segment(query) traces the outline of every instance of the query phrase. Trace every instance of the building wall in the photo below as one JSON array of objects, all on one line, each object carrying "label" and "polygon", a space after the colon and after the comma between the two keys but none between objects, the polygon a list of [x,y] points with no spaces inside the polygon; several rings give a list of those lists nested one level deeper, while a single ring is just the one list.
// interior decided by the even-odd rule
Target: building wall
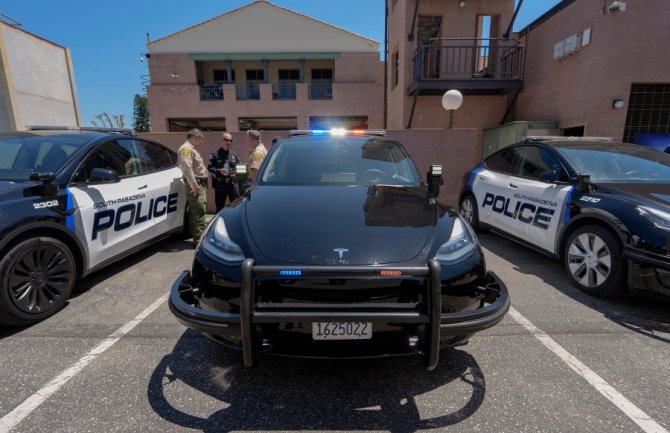
[{"label": "building wall", "polygon": [[[591,0],[575,0],[560,11],[521,36],[527,51],[526,71],[524,88],[515,106],[514,116],[518,120],[557,120],[560,128],[584,126],[584,134],[594,136],[609,136],[621,141],[624,131],[631,83],[670,83],[670,57],[667,52],[668,20],[670,13],[670,2],[666,0],[627,1],[626,11],[609,12],[603,7],[611,2],[595,2]],[[553,60],[554,44],[574,34],[580,34],[591,27],[591,42],[574,54],[559,60]],[[615,109],[612,105],[614,99],[624,99],[624,109]]]},{"label": "building wall", "polygon": [[4,103],[5,107],[11,106],[4,115],[5,119],[3,127],[11,126],[11,122],[6,122],[11,115],[16,130],[24,130],[26,125],[78,125],[80,119],[73,71],[69,50],[6,24],[0,24],[3,58],[7,63],[4,68],[11,68],[11,74],[5,74],[3,97],[7,98],[11,92],[13,97],[10,104]]},{"label": "building wall", "polygon": [[[479,157],[475,149],[475,143],[477,139],[477,131],[473,129],[416,129],[408,130],[387,130],[387,136],[401,142],[413,159],[420,173],[424,179],[431,164],[442,164],[445,184],[440,189],[439,200],[452,206],[458,206],[458,195],[464,183],[466,173],[479,162]],[[140,134],[142,137],[157,141],[176,151],[186,138],[186,133],[161,133],[153,132]],[[201,156],[205,159],[221,145],[221,132],[205,132],[205,142],[199,150]],[[238,132],[232,132],[233,142],[230,148],[239,155],[242,161],[246,161],[248,153],[244,139],[246,133]],[[285,132],[274,133],[268,131],[262,135],[262,141],[271,150],[270,143],[274,136],[287,137]],[[208,211],[212,213],[215,209],[213,192],[210,185],[208,189]]]},{"label": "building wall", "polygon": [[[309,129],[309,116],[367,116],[369,129],[383,129],[383,65],[377,52],[355,53],[342,52],[337,60],[323,61],[306,61],[305,80],[310,81],[309,68],[333,67],[333,100],[309,100],[307,83],[296,83],[296,100],[272,100],[272,83],[260,85],[260,100],[236,100],[235,84],[223,84],[224,99],[201,101],[200,96],[195,62],[189,59],[187,54],[152,54],[150,61],[150,71],[152,82],[148,89],[152,130],[156,132],[167,132],[169,118],[205,119],[225,117],[227,131],[239,131],[238,117],[296,117],[299,129]],[[254,67],[262,70],[262,62],[243,62],[234,61],[237,83],[242,85],[246,80],[243,70]],[[291,64],[287,61],[269,62],[270,76],[280,65]],[[211,67],[207,64],[204,69]]]},{"label": "building wall", "polygon": [[[406,91],[413,82],[413,61],[417,44],[416,38],[410,42],[407,35],[411,32],[414,18],[415,0],[388,0],[390,4],[389,9],[389,60],[388,127],[395,129],[408,127],[414,97]],[[499,16],[498,37],[506,31],[514,11],[514,0],[466,0],[465,7],[459,8],[459,1],[421,0],[419,4],[418,15],[434,15],[442,17],[440,36],[451,38],[477,38],[477,15],[490,15]],[[480,96],[465,95],[463,105],[455,115],[461,119],[460,127],[483,129],[498,124],[504,114],[508,97],[504,95]],[[440,97],[419,95],[412,120],[412,128],[424,128],[441,127],[449,123],[449,115],[442,107]],[[394,66],[391,61],[395,52],[399,53],[398,85],[393,87],[392,79]]]}]

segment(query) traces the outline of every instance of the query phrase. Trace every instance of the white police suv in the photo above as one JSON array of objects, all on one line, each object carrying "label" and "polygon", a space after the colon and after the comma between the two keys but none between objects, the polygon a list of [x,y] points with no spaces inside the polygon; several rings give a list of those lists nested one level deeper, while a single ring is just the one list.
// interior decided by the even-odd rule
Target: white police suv
[{"label": "white police suv", "polygon": [[461,215],[475,228],[488,228],[514,240],[562,260],[573,283],[585,292],[604,297],[617,295],[627,289],[633,294],[670,296],[670,155],[638,145],[615,143],[605,138],[529,137],[518,144],[506,147],[491,155],[469,173],[459,199]]},{"label": "white police suv", "polygon": [[171,233],[183,231],[186,205],[185,189],[176,153],[157,143],[136,137],[128,130],[85,128],[34,127],[25,132],[0,133],[0,278],[0,324],[26,325],[46,318],[63,306],[71,293],[75,280],[147,245]]}]

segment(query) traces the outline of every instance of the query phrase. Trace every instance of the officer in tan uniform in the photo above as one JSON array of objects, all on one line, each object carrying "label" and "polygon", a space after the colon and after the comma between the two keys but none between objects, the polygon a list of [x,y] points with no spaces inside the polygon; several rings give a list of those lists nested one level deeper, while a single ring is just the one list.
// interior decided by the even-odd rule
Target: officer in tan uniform
[{"label": "officer in tan uniform", "polygon": [[248,166],[249,178],[252,183],[255,179],[257,174],[263,160],[267,154],[267,149],[261,141],[261,134],[259,131],[252,129],[248,129],[246,137],[246,143],[249,149]]},{"label": "officer in tan uniform", "polygon": [[186,141],[179,147],[178,152],[179,166],[182,172],[187,185],[187,196],[190,212],[190,217],[194,247],[196,246],[205,228],[206,197],[207,181],[207,173],[206,166],[197,150],[204,142],[204,133],[198,129],[194,128],[188,132]]}]

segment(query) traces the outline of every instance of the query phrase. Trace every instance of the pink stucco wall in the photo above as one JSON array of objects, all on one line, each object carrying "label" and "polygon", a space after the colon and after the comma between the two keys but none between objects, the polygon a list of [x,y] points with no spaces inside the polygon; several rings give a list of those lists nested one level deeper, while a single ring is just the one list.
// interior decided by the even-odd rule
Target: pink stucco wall
[{"label": "pink stucco wall", "polygon": [[[623,139],[631,83],[670,83],[670,57],[667,52],[668,22],[670,15],[670,1],[664,0],[627,1],[626,11],[608,12],[604,7],[604,3],[591,0],[576,0],[559,13],[539,25],[522,38],[527,51],[526,70],[524,88],[517,102],[514,115],[517,120],[557,120],[561,129],[584,125],[585,135],[598,136],[610,136],[617,140]],[[560,60],[553,60],[554,44],[574,34],[580,34],[591,27],[591,42],[572,55]],[[612,107],[613,99],[624,99],[624,108],[616,109]]]},{"label": "pink stucco wall", "polygon": [[[148,92],[152,130],[156,132],[167,132],[169,118],[203,119],[208,118],[226,118],[226,130],[234,132],[239,131],[238,117],[297,117],[298,128],[304,129],[309,127],[309,116],[368,116],[368,128],[375,129],[383,128],[383,65],[377,53],[341,53],[339,58],[334,61],[333,100],[309,100],[307,83],[297,83],[296,88],[296,100],[273,100],[271,84],[260,84],[261,100],[236,100],[235,84],[224,84],[224,99],[201,101],[200,96],[195,62],[189,60],[186,54],[156,54],[151,57],[150,71],[152,84],[148,87]],[[242,77],[237,77],[237,82],[242,82]]]},{"label": "pink stucco wall", "polygon": [[[424,178],[431,164],[442,164],[445,183],[441,189],[439,196],[440,200],[453,206],[458,206],[458,195],[463,185],[464,177],[468,171],[478,163],[480,158],[480,152],[475,144],[477,139],[477,130],[470,128],[451,129],[442,129],[387,130],[387,136],[400,141],[410,154],[420,172]],[[186,133],[146,133],[140,135],[163,144],[175,150],[185,141]],[[205,137],[205,142],[199,150],[201,156],[205,159],[220,146],[221,132],[206,132]],[[237,152],[244,161],[248,154],[244,139],[246,133],[233,132],[233,139],[232,150]],[[271,139],[276,136],[284,137],[288,134],[283,131],[278,133],[268,132],[263,133],[262,140],[270,150]],[[208,212],[214,212],[214,200],[213,193],[210,186],[208,193]]]}]

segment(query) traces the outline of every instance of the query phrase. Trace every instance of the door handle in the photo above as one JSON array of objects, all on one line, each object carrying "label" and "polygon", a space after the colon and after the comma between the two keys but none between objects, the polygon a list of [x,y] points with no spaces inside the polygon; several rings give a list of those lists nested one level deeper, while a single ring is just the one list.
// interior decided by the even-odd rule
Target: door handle
[{"label": "door handle", "polygon": [[479,179],[483,181],[487,181],[488,179],[489,178],[480,175],[479,178]]},{"label": "door handle", "polygon": [[139,190],[147,188],[148,185],[143,185],[145,186],[138,187],[138,191]]},{"label": "door handle", "polygon": [[519,187],[515,184],[511,183],[509,183],[509,187],[513,188],[517,188]]}]

